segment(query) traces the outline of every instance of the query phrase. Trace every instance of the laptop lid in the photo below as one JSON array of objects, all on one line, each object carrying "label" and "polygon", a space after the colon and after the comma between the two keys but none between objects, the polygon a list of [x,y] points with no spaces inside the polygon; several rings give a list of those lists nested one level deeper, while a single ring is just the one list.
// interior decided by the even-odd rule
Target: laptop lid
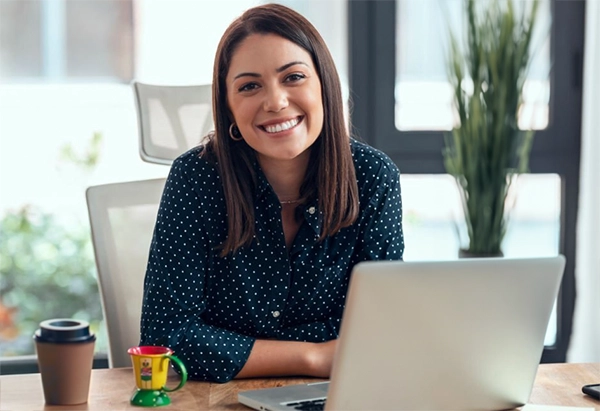
[{"label": "laptop lid", "polygon": [[520,406],[528,401],[543,349],[546,329],[559,288],[565,264],[564,256],[520,259],[492,258],[429,262],[363,262],[354,267],[331,377],[326,409],[331,410],[399,409],[426,410],[506,409]]}]

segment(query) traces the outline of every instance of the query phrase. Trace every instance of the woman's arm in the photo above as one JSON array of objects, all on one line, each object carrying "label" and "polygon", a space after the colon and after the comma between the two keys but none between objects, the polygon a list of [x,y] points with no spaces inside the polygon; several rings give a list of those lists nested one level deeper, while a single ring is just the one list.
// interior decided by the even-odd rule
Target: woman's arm
[{"label": "woman's arm", "polygon": [[213,195],[210,188],[202,185],[214,183],[214,172],[207,163],[199,159],[196,152],[190,152],[174,161],[167,180],[160,205],[150,251],[144,287],[144,297],[141,320],[141,344],[169,346],[185,364],[190,378],[195,379],[222,382],[229,381],[242,369],[251,351],[255,338],[209,324],[204,319],[209,296],[205,294],[209,265],[209,257],[214,251],[207,232],[213,227],[204,226],[210,219],[206,197]]},{"label": "woman's arm", "polygon": [[255,342],[247,362],[235,378],[244,378],[291,375],[302,375],[326,378],[330,376],[333,357],[338,340],[333,340],[321,343],[314,343],[294,341],[260,340]]}]

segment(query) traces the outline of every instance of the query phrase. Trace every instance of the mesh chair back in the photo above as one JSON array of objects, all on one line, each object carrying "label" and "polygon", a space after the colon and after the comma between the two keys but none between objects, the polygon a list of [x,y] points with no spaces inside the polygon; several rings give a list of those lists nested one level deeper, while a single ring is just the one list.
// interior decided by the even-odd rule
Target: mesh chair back
[{"label": "mesh chair back", "polygon": [[146,162],[169,165],[181,154],[200,143],[207,134],[213,129],[211,85],[173,86],[151,85],[134,81],[132,85],[134,89],[136,108],[138,119],[140,156]]}]

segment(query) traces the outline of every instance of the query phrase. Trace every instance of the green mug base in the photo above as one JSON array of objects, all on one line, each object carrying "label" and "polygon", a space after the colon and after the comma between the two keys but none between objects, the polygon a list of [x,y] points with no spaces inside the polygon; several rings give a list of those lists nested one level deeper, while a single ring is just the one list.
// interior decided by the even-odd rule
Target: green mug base
[{"label": "green mug base", "polygon": [[156,407],[168,405],[172,402],[166,393],[160,390],[144,390],[136,389],[136,390],[130,400],[130,404],[135,406],[150,407]]}]

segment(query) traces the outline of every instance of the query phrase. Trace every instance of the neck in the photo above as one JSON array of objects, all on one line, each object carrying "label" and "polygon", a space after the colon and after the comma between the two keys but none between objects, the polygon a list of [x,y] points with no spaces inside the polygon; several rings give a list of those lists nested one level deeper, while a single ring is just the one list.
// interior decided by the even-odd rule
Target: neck
[{"label": "neck", "polygon": [[300,188],[304,180],[310,155],[309,149],[299,156],[290,160],[278,160],[270,158],[259,157],[259,162],[266,177],[281,202],[288,202],[298,200],[300,196]]}]

